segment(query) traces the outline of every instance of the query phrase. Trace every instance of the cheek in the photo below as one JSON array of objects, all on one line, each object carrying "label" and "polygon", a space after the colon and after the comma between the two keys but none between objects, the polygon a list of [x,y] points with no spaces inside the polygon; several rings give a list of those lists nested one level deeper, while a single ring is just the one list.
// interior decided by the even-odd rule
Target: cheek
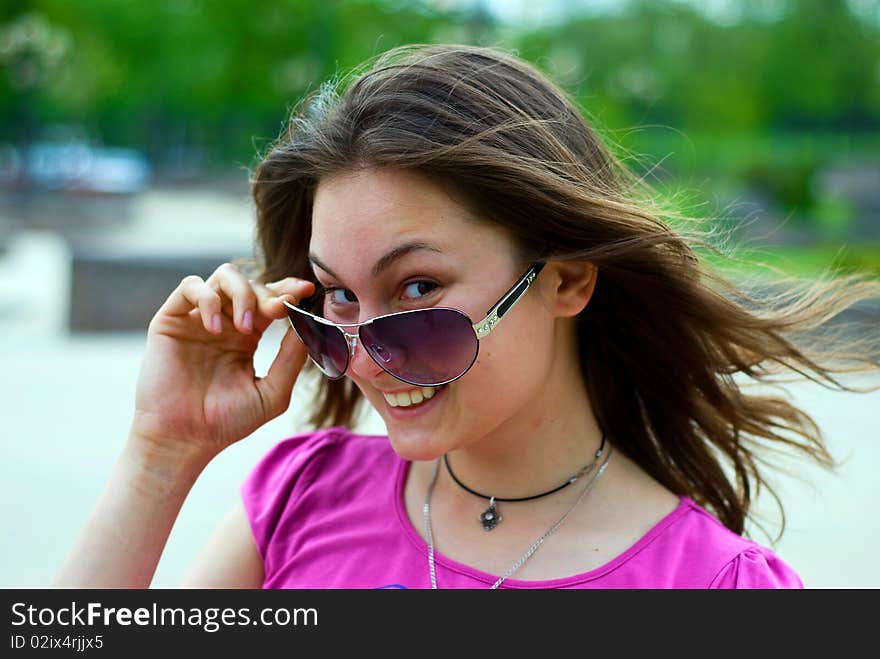
[{"label": "cheek", "polygon": [[525,313],[523,318],[516,322],[511,318],[496,330],[497,335],[491,336],[491,341],[483,340],[474,368],[475,380],[479,379],[482,386],[493,392],[530,390],[543,381],[550,364],[552,353],[552,324],[548,325],[541,316],[528,317]]},{"label": "cheek", "polygon": [[383,395],[367,384],[361,382],[359,378],[353,377],[349,375],[359,390],[364,398],[378,411],[384,409],[385,400]]}]

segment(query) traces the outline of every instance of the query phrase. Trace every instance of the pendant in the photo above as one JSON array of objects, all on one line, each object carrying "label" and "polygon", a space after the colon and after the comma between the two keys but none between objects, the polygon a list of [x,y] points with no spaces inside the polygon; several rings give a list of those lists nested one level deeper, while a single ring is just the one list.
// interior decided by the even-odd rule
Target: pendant
[{"label": "pendant", "polygon": [[496,510],[494,497],[490,497],[490,501],[489,508],[484,511],[479,517],[485,531],[490,531],[496,527],[502,520],[501,516]]}]

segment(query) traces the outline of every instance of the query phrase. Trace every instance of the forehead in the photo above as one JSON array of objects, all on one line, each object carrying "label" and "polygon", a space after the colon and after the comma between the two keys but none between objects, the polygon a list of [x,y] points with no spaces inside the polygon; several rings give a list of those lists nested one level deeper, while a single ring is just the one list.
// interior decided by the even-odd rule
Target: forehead
[{"label": "forehead", "polygon": [[446,254],[460,255],[464,260],[485,250],[499,251],[509,242],[502,228],[484,221],[478,221],[464,203],[453,197],[447,189],[419,173],[405,170],[371,169],[337,175],[321,180],[315,192],[312,215],[312,235],[309,250],[333,268],[335,262],[342,268],[340,261],[370,262],[394,247],[410,241],[430,242]]},{"label": "forehead", "polygon": [[446,190],[418,173],[400,170],[361,170],[356,172],[346,172],[320,181],[315,192],[312,219],[313,244],[324,237],[344,233],[351,239],[370,239],[381,233],[396,233],[421,229],[428,229],[437,224],[438,219],[465,221],[468,217],[467,208],[452,199]]}]

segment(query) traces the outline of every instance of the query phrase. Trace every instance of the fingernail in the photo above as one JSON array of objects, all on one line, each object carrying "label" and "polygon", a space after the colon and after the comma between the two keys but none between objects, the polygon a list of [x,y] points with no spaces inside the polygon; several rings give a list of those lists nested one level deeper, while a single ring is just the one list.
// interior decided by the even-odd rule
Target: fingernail
[{"label": "fingernail", "polygon": [[218,333],[222,331],[222,323],[221,319],[220,314],[215,314],[212,318],[212,327],[214,331]]},{"label": "fingernail", "polygon": [[252,330],[252,311],[249,309],[243,313],[242,320],[242,324],[245,329]]}]

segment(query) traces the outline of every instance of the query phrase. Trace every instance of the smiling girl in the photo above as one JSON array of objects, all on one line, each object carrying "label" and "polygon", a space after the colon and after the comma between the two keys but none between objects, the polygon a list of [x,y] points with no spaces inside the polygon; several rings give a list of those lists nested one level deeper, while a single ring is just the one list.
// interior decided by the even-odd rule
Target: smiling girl
[{"label": "smiling girl", "polygon": [[[529,64],[496,49],[438,45],[402,47],[386,53],[346,84],[324,85],[303,106],[253,174],[260,267],[254,274],[225,263],[207,279],[185,277],[151,321],[130,434],[110,481],[57,582],[61,585],[148,587],[175,518],[198,475],[218,453],[285,411],[303,366],[322,371],[309,430],[282,440],[259,461],[241,487],[241,503],[230,512],[184,583],[189,586],[299,588],[803,588],[797,572],[769,549],[744,535],[753,496],[766,482],[758,467],[763,447],[791,447],[828,466],[834,463],[810,417],[783,398],[746,392],[741,383],[792,370],[839,388],[835,373],[880,367],[873,338],[837,340],[813,331],[858,300],[878,295],[878,284],[854,275],[767,300],[747,295],[708,267],[696,253],[699,235],[674,230],[639,182],[614,158],[565,93]],[[264,330],[278,318],[291,325],[265,378],[254,377],[253,357]],[[362,400],[376,408],[388,435],[360,435],[349,429]]]}]

